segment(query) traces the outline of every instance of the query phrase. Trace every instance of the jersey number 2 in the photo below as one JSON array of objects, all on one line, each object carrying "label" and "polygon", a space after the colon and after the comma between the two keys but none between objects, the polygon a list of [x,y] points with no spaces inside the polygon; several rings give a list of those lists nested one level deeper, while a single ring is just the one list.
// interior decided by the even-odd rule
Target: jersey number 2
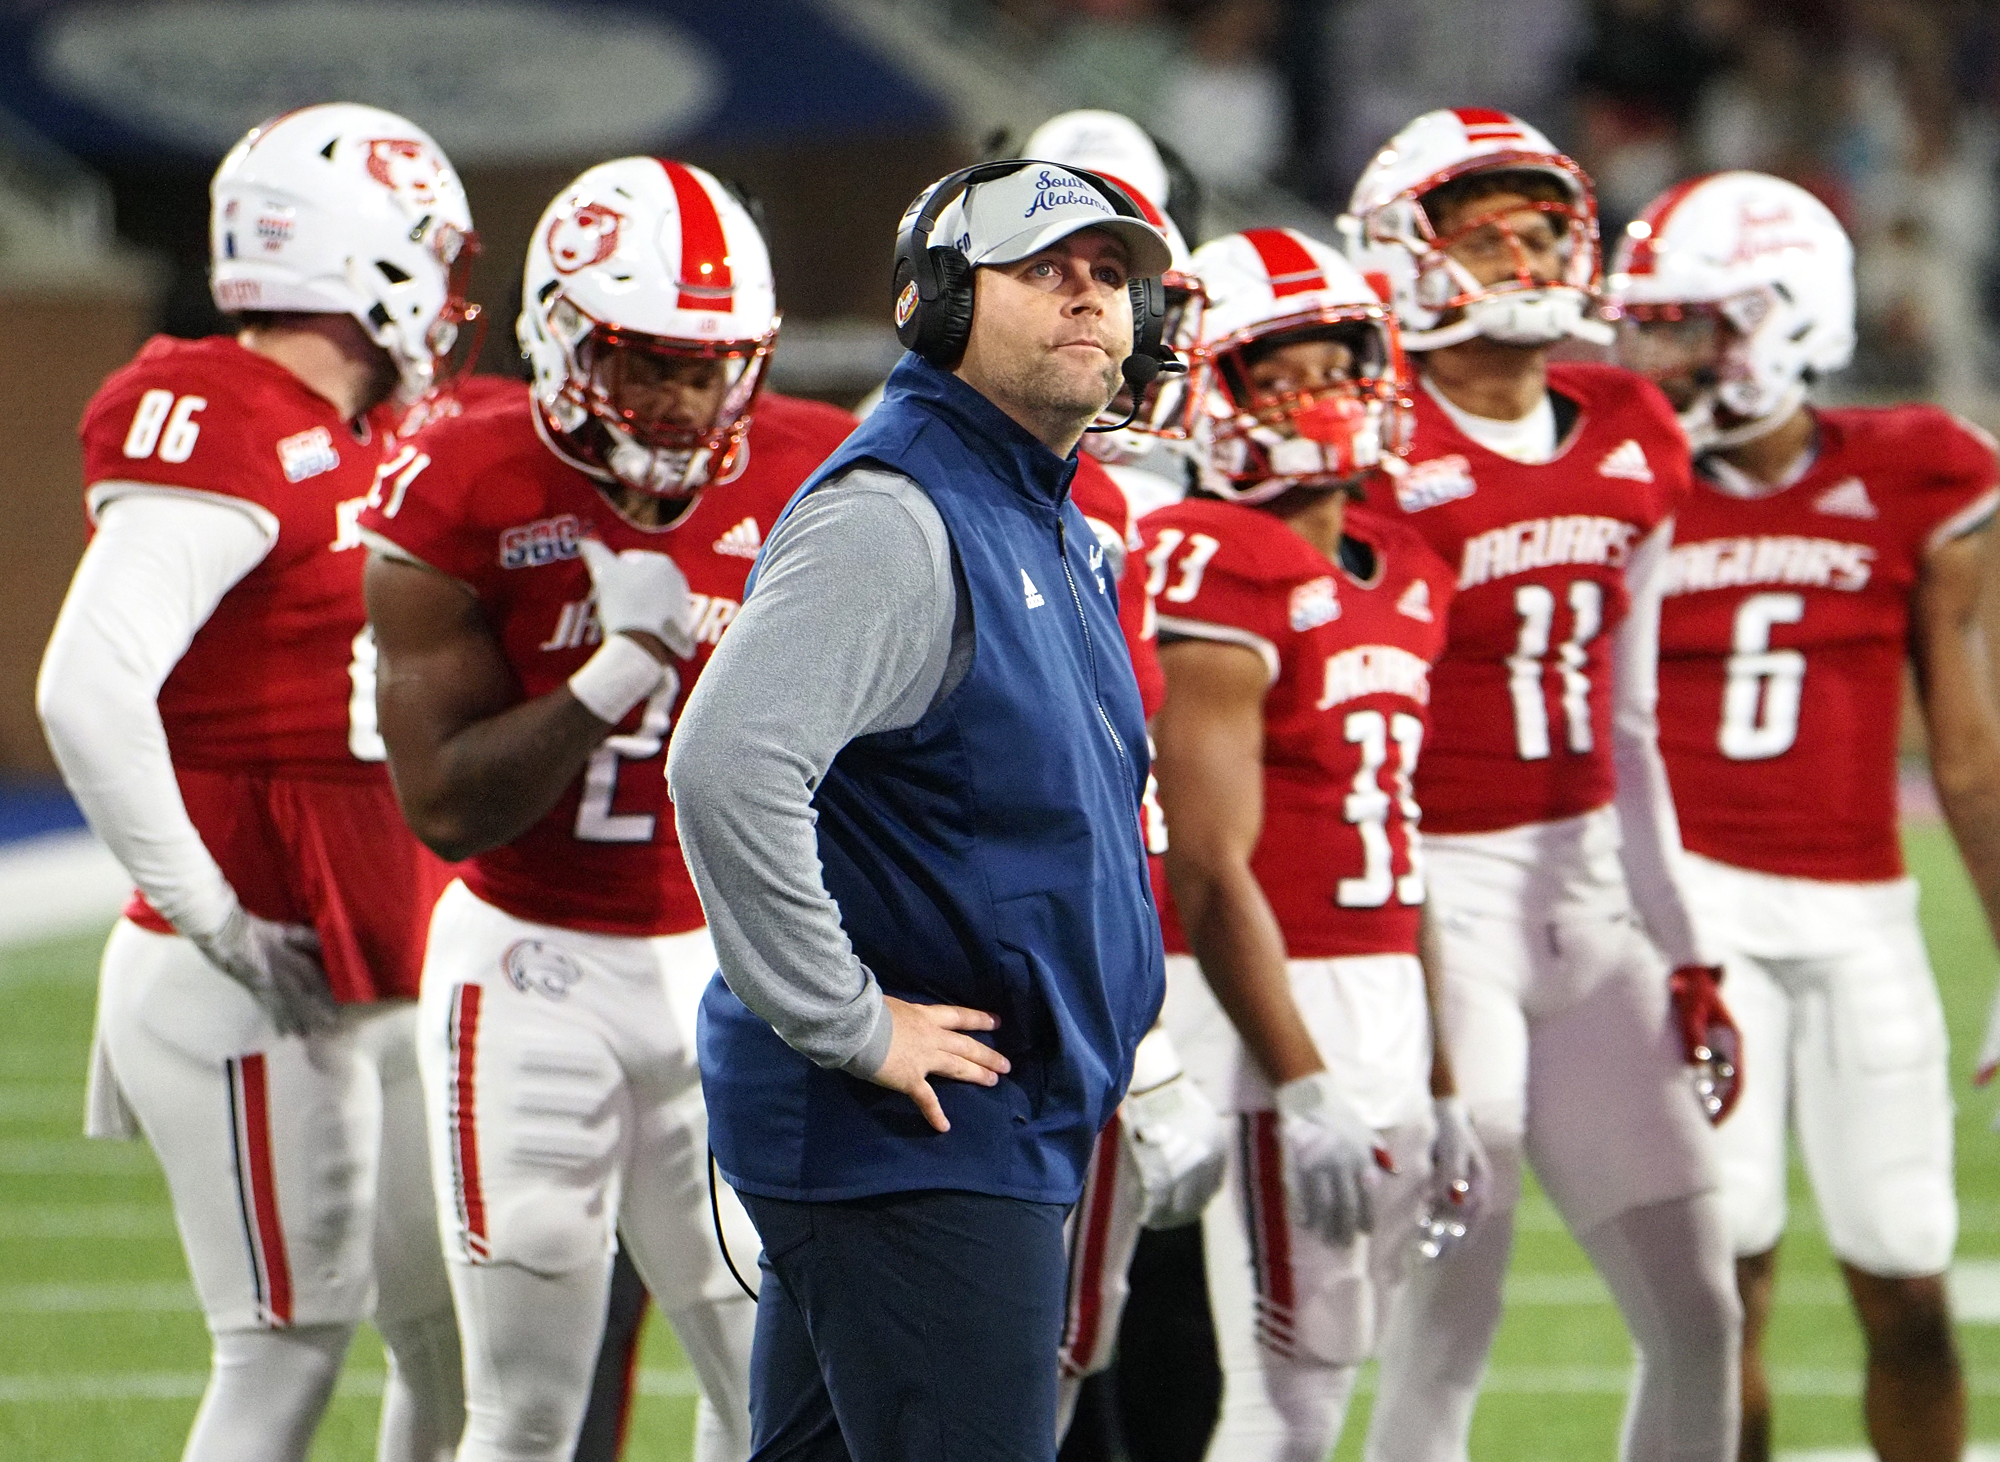
[{"label": "jersey number 2", "polygon": [[653,840],[657,818],[651,813],[613,813],[612,808],[621,760],[647,761],[661,754],[671,723],[671,711],[680,690],[680,678],[670,666],[662,683],[646,703],[638,727],[629,733],[607,737],[587,762],[573,833],[578,841],[608,843],[646,843]]}]

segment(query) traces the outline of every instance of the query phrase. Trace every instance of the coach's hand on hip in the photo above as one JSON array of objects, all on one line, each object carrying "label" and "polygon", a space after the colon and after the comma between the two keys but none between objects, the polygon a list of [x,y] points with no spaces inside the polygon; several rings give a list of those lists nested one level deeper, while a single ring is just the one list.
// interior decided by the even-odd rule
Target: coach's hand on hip
[{"label": "coach's hand on hip", "polygon": [[881,1067],[869,1079],[880,1086],[909,1095],[931,1127],[942,1133],[951,1128],[928,1078],[933,1075],[990,1087],[1012,1068],[1005,1055],[961,1032],[995,1030],[1000,1022],[987,1012],[949,1005],[917,1004],[885,995],[884,1004],[893,1025],[889,1051]]}]

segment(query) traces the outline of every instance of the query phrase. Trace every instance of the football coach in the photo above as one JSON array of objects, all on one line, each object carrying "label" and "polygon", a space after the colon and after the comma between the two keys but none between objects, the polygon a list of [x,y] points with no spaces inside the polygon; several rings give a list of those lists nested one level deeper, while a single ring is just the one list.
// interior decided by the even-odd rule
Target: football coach
[{"label": "football coach", "polygon": [[1079,439],[1125,381],[1141,388],[1173,356],[1159,347],[1166,240],[1111,181],[1048,163],[1013,160],[962,170],[927,189],[902,220],[895,266],[895,314],[905,354],[878,408],[800,491],[769,535],[745,602],[686,707],[667,761],[681,841],[707,912],[721,966],[700,1007],[699,1052],[713,1149],[765,1244],[750,1397],[756,1458],[909,1462],[1052,1459],[1065,1271],[1063,1232],[1097,1133],[1116,1108],[1163,995],[1163,959],[1139,826],[1148,755],[1142,711],[1098,543],[1068,495]]}]

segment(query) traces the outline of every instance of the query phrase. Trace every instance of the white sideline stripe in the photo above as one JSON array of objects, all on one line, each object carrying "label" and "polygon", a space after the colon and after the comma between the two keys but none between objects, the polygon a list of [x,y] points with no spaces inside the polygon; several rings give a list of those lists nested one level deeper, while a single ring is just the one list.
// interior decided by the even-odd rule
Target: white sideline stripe
[{"label": "white sideline stripe", "polygon": [[[28,1375],[0,1376],[0,1405],[76,1402],[118,1402],[134,1400],[191,1400],[201,1397],[207,1382],[206,1372],[132,1372],[61,1375]],[[650,1397],[689,1398],[698,1394],[697,1378],[691,1369],[644,1369],[638,1374],[638,1393]],[[337,1395],[352,1397],[380,1397],[385,1379],[379,1371],[344,1374],[337,1388]]]},{"label": "white sideline stripe", "polygon": [[44,834],[0,847],[0,946],[18,944],[105,928],[117,917],[131,893],[131,880],[108,850],[86,830]]},{"label": "white sideline stripe", "polygon": [[1948,1290],[1955,1318],[1962,1324],[1989,1325],[2000,1324],[2000,1259],[1963,1259],[1952,1266]]}]

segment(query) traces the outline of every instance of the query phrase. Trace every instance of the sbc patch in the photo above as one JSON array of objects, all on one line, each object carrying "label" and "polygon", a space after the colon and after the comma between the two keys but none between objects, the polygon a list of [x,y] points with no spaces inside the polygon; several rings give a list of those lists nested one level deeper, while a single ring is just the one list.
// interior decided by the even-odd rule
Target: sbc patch
[{"label": "sbc patch", "polygon": [[1461,454],[1453,454],[1408,466],[1407,470],[1395,479],[1395,491],[1399,506],[1406,512],[1415,512],[1472,495],[1476,486],[1471,474],[1468,459]]},{"label": "sbc patch", "polygon": [[1298,586],[1292,591],[1289,602],[1289,623],[1294,632],[1304,632],[1337,619],[1342,614],[1334,579],[1330,576],[1323,576]]},{"label": "sbc patch", "polygon": [[287,482],[297,483],[336,468],[340,461],[329,430],[324,427],[316,427],[279,441],[276,447]]}]

